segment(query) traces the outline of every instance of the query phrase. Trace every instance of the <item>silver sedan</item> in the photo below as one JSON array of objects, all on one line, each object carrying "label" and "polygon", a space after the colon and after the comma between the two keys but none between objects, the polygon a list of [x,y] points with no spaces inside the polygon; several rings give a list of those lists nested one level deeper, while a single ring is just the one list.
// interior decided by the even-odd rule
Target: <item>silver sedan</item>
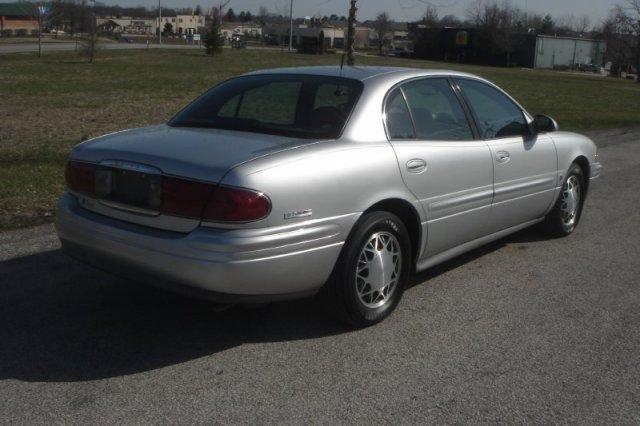
[{"label": "silver sedan", "polygon": [[560,131],[553,118],[531,115],[499,87],[474,75],[448,71],[368,67],[310,67],[261,71],[230,79],[206,92],[165,124],[113,133],[84,142],[73,149],[66,167],[67,191],[58,202],[57,229],[64,251],[77,259],[116,274],[226,302],[251,302],[302,297],[318,293],[338,318],[358,326],[372,325],[386,317],[397,306],[409,275],[534,224],[555,237],[572,234],[578,223],[591,180],[601,171],[594,143],[582,135]]}]

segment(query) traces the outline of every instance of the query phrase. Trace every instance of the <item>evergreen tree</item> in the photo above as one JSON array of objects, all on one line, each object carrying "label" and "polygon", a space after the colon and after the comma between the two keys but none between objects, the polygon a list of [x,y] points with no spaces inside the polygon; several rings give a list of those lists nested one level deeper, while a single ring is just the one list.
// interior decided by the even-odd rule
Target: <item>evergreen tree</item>
[{"label": "evergreen tree", "polygon": [[554,32],[555,24],[551,15],[547,14],[544,18],[541,25],[540,32],[543,34],[551,35]]},{"label": "evergreen tree", "polygon": [[219,16],[218,12],[213,14],[210,25],[207,32],[207,37],[205,42],[206,52],[207,54],[212,55],[218,54],[222,52],[223,42],[221,35],[221,29]]},{"label": "evergreen tree", "polygon": [[235,22],[236,20],[236,16],[233,9],[231,8],[229,8],[226,14],[225,19],[228,22]]}]

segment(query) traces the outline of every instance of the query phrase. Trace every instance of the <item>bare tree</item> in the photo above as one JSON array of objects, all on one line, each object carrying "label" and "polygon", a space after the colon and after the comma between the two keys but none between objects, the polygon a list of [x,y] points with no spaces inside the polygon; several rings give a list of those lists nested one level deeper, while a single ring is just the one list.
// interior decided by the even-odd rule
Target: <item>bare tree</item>
[{"label": "bare tree", "polygon": [[575,16],[572,14],[566,14],[561,16],[556,19],[555,32],[559,35],[574,35],[573,32],[577,25]]},{"label": "bare tree", "polygon": [[373,25],[373,27],[377,34],[377,42],[379,54],[382,55],[387,36],[390,32],[392,23],[387,12],[382,12],[377,15]]},{"label": "bare tree", "polygon": [[265,25],[268,19],[268,11],[266,7],[262,6],[260,6],[257,20],[260,25]]},{"label": "bare tree", "polygon": [[81,4],[82,15],[83,17],[82,21],[87,22],[85,30],[86,34],[86,37],[82,46],[81,54],[87,58],[89,63],[93,62],[98,49],[98,36],[95,12],[95,7],[89,8],[85,0],[83,0]]},{"label": "bare tree", "polygon": [[422,18],[422,22],[425,26],[433,28],[439,26],[440,22],[439,16],[437,10],[434,6],[429,5],[426,9],[424,13]]},{"label": "bare tree", "polygon": [[482,26],[483,22],[483,16],[485,11],[485,7],[489,4],[484,0],[474,0],[468,7],[466,11],[467,19],[472,25],[478,27]]},{"label": "bare tree", "polygon": [[440,19],[440,26],[447,27],[454,27],[461,26],[462,24],[461,20],[456,16],[451,14],[449,14]]},{"label": "bare tree", "polygon": [[509,0],[504,0],[500,4],[496,1],[475,0],[470,6],[467,11],[467,16],[470,22],[478,28],[483,30],[480,36],[483,39],[479,42],[495,57],[494,60],[505,60],[507,66],[509,66],[511,61],[511,55],[515,49],[518,41],[516,34],[519,31],[525,31],[524,27],[526,19],[526,15],[519,9],[513,6]]},{"label": "bare tree", "polygon": [[579,36],[581,36],[588,32],[591,27],[591,21],[588,15],[585,14],[580,17],[577,21],[574,28],[576,32]]},{"label": "bare tree", "polygon": [[[628,0],[623,4],[615,6],[608,19],[604,23],[602,32],[604,38],[607,43],[607,57],[615,64],[615,68],[623,67],[633,63],[637,71],[636,72],[640,74],[640,0]],[[640,75],[637,81],[640,84]]]},{"label": "bare tree", "polygon": [[635,49],[635,59],[636,75],[637,77],[636,82],[640,84],[640,0],[627,0],[627,6],[631,30],[635,36],[635,40],[636,44]]}]

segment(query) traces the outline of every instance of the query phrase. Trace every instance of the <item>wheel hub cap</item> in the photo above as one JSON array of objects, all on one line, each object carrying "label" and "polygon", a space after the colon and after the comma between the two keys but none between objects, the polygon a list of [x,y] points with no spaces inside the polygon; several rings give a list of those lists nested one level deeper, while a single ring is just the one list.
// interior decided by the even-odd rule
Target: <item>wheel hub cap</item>
[{"label": "wheel hub cap", "polygon": [[563,222],[566,227],[570,227],[574,226],[577,218],[578,210],[580,203],[580,185],[576,176],[570,176],[563,189],[561,209]]},{"label": "wheel hub cap", "polygon": [[399,279],[401,267],[401,256],[399,243],[394,235],[384,232],[380,232],[372,235],[365,244],[359,255],[356,273],[356,289],[361,302],[368,307],[379,307],[388,301]]}]

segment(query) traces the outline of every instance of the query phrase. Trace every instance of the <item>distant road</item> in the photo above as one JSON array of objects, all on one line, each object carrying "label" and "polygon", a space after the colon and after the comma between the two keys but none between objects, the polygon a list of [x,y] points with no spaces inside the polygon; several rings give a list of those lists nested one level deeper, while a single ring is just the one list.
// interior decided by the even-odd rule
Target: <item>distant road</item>
[{"label": "distant road", "polygon": [[[151,48],[156,49],[160,48],[181,49],[203,49],[204,46],[175,44],[151,44],[148,46],[144,43],[108,43],[99,45],[99,49],[114,50],[139,49],[144,49]],[[0,44],[0,54],[15,53],[34,52],[38,51],[38,43],[16,43],[14,44]],[[76,49],[76,42],[62,42],[60,43],[42,43],[42,50],[44,53],[58,51],[72,51]],[[247,49],[281,50],[281,47],[261,47],[247,46]]]}]

